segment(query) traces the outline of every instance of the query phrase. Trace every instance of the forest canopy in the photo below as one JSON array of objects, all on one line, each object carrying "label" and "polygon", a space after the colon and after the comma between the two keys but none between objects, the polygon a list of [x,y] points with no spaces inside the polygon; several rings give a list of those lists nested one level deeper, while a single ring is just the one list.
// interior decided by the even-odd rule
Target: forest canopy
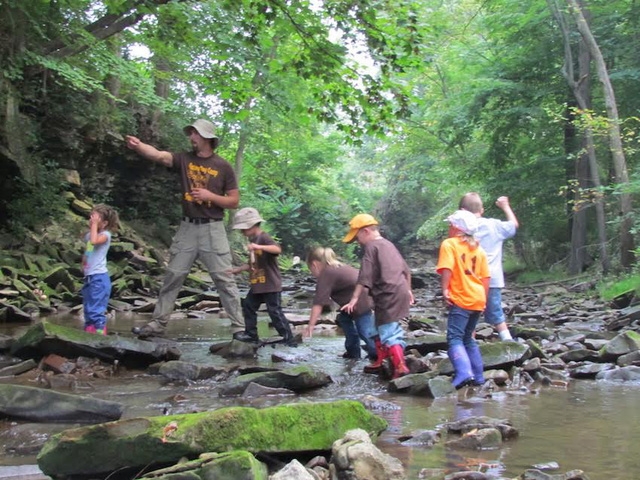
[{"label": "forest canopy", "polygon": [[256,206],[287,253],[301,255],[310,244],[325,244],[349,254],[339,242],[350,217],[365,210],[380,218],[384,234],[403,248],[438,241],[444,234],[444,220],[465,192],[478,191],[485,200],[486,216],[503,215],[493,204],[497,196],[508,195],[521,226],[512,253],[529,268],[561,267],[574,274],[592,267],[605,271],[635,266],[637,220],[632,207],[638,197],[638,125],[640,58],[636,46],[640,28],[640,4],[621,0],[443,1],[419,0],[201,0],[69,0],[47,1],[0,0],[0,227],[7,232],[41,229],[65,209],[65,192],[115,206],[125,220],[150,222],[166,231],[180,216],[177,179],[163,168],[143,160],[124,147],[123,137],[130,133],[163,150],[183,150],[189,146],[181,128],[197,118],[211,118],[221,140],[219,153],[232,163],[240,180],[241,206]]}]

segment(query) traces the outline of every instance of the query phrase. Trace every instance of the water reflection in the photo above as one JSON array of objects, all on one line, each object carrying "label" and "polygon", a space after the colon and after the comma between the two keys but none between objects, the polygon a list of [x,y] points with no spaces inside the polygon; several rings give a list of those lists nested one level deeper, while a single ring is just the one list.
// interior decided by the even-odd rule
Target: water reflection
[{"label": "water reflection", "polygon": [[[400,459],[408,470],[408,478],[415,479],[422,468],[444,469],[449,472],[465,468],[482,469],[492,477],[513,478],[535,464],[556,461],[560,466],[560,472],[581,468],[593,479],[619,480],[633,478],[640,469],[640,431],[637,427],[640,414],[637,407],[640,397],[640,387],[597,383],[589,381],[572,382],[568,390],[542,389],[538,395],[525,392],[497,392],[490,399],[457,397],[436,400],[386,393],[386,383],[374,376],[361,373],[366,361],[342,359],[343,337],[334,333],[316,335],[299,348],[277,347],[298,358],[297,362],[314,365],[331,375],[334,382],[326,387],[300,395],[271,396],[251,399],[219,396],[220,382],[214,379],[195,382],[169,383],[140,371],[120,371],[117,377],[105,380],[96,379],[83,394],[120,402],[126,405],[124,417],[193,412],[233,405],[267,406],[300,401],[319,401],[339,399],[359,399],[367,395],[374,395],[398,405],[401,409],[379,412],[390,423],[377,445],[384,451]],[[520,438],[505,443],[501,449],[478,452],[452,451],[443,446],[447,435],[433,447],[399,445],[398,437],[417,430],[439,429],[444,422],[477,415],[508,419],[520,433]],[[230,340],[229,320],[205,317],[177,319],[170,324],[167,335],[179,341],[184,361],[206,364],[227,365],[227,361],[209,353],[209,346],[214,342]],[[33,464],[40,445],[51,434],[70,426],[64,425],[30,424],[0,421],[1,465]],[[148,322],[149,316],[120,314],[107,325],[111,335],[128,335],[133,324]],[[259,349],[257,358],[241,361],[246,365],[273,366],[281,367],[286,364],[274,362],[272,355],[276,350],[266,347]],[[7,325],[0,325],[0,333],[20,335],[29,325]],[[81,328],[81,322],[76,316],[52,318],[56,322]],[[276,334],[269,328],[266,317],[260,317],[259,334],[264,337]]]}]

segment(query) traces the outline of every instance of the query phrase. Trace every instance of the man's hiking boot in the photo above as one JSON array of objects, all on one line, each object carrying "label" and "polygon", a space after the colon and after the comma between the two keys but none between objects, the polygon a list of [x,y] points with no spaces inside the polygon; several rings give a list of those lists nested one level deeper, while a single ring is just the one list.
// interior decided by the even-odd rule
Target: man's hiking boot
[{"label": "man's hiking boot", "polygon": [[131,332],[141,338],[144,338],[158,336],[162,336],[165,334],[166,326],[163,325],[156,320],[154,320],[141,327],[133,327]]}]

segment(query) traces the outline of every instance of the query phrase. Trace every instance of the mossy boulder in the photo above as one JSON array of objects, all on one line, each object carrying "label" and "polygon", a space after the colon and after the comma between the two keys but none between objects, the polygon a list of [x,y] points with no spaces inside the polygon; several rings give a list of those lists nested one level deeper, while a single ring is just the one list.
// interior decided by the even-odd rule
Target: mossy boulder
[{"label": "mossy boulder", "polygon": [[206,452],[218,453],[236,450],[244,450],[254,453],[263,452],[268,454],[306,452],[330,450],[333,442],[342,437],[347,430],[362,428],[376,438],[387,426],[387,422],[366,410],[360,402],[343,400],[329,403],[305,403],[285,405],[260,409],[244,407],[231,407],[200,413],[130,419],[67,430],[50,438],[42,448],[37,458],[40,469],[46,474],[55,478],[73,475],[96,475],[126,468],[137,470],[150,465],[168,466],[183,458],[194,459]]}]

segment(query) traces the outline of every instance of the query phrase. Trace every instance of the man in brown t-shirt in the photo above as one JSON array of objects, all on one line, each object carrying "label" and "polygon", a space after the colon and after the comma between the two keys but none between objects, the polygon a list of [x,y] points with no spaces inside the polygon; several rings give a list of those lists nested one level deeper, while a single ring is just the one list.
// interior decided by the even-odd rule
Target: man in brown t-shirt
[{"label": "man in brown t-shirt", "polygon": [[134,327],[132,332],[141,337],[160,336],[164,335],[169,318],[174,309],[177,296],[194,262],[199,258],[205,265],[218,291],[222,305],[231,319],[232,332],[236,335],[244,330],[244,323],[241,312],[239,291],[233,277],[229,272],[231,265],[230,249],[223,221],[225,209],[237,208],[239,201],[239,190],[234,170],[228,162],[215,153],[219,141],[214,132],[213,123],[200,119],[184,128],[184,132],[189,138],[193,152],[175,153],[159,150],[133,136],[126,136],[126,146],[147,159],[168,167],[179,173],[182,189],[182,205],[183,217],[170,249],[171,256],[151,321],[142,327]]},{"label": "man in brown t-shirt", "polygon": [[411,286],[410,270],[400,253],[392,243],[380,235],[377,219],[368,214],[358,214],[349,222],[350,230],[342,242],[349,243],[356,240],[364,249],[357,285],[348,304],[344,305],[341,309],[349,313],[353,311],[363,290],[367,289],[373,299],[376,324],[379,336],[376,340],[377,360],[365,368],[365,372],[370,373],[377,372],[386,358],[390,357],[394,368],[393,379],[409,373],[404,356],[404,332],[399,321],[408,316],[410,304],[414,302]]}]

